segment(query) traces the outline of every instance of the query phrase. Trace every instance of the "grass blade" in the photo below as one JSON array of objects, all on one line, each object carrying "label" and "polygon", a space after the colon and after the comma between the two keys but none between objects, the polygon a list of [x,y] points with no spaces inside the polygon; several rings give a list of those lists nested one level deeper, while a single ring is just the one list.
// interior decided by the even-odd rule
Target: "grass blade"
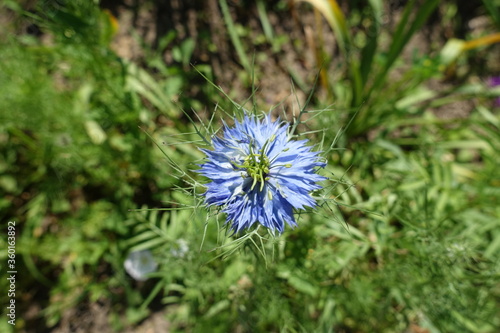
[{"label": "grass blade", "polygon": [[250,66],[250,62],[247,56],[242,43],[237,33],[236,28],[230,14],[227,2],[226,0],[219,0],[219,2],[225,23],[227,27],[228,33],[237,53],[239,58],[242,65],[246,71],[250,72],[251,67]]}]

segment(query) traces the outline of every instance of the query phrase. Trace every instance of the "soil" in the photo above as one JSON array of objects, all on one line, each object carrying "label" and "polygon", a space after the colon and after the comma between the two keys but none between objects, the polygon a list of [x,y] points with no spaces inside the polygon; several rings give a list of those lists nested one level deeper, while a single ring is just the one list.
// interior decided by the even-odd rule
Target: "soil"
[{"label": "soil", "polygon": [[[65,313],[61,321],[57,327],[51,331],[54,333],[77,333],[100,332],[104,333],[109,332],[116,332],[109,323],[110,303],[96,303],[82,304],[76,308],[68,309]],[[142,322],[134,327],[129,327],[120,331],[124,333],[160,333],[169,332],[170,323],[166,320],[166,309],[162,311],[154,312],[150,315]]]}]

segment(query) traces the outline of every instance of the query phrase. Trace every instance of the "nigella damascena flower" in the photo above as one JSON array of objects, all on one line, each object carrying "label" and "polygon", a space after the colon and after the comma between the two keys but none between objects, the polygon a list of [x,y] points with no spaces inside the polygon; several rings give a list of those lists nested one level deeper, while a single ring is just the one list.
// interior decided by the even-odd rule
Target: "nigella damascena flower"
[{"label": "nigella damascena flower", "polygon": [[257,223],[280,233],[284,231],[285,222],[293,227],[297,225],[292,210],[313,207],[317,204],[309,192],[322,188],[316,182],[327,179],[317,174],[317,169],[326,166],[319,159],[319,152],[313,151],[311,146],[306,146],[307,140],[294,141],[288,131],[289,124],[278,121],[272,122],[269,114],[260,121],[256,116],[246,114],[241,122],[236,121],[234,127],[224,126],[223,137],[213,137],[213,150],[202,149],[208,158],[198,172],[212,180],[206,185],[205,201],[208,206],[219,206],[227,215],[227,222],[235,232],[239,232]]},{"label": "nigella damascena flower", "polygon": [[[495,76],[497,77],[491,77],[488,82],[490,87],[494,88],[498,86],[500,86],[500,76]],[[497,97],[494,102],[495,106],[499,107],[500,105],[500,97]]]}]

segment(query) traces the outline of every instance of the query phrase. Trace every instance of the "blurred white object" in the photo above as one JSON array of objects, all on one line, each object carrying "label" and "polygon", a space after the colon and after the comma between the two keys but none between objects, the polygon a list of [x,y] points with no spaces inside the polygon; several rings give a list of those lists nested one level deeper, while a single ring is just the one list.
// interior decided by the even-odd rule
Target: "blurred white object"
[{"label": "blurred white object", "polygon": [[172,256],[178,258],[184,258],[189,251],[189,249],[188,242],[182,238],[178,240],[177,241],[174,247],[170,251]]},{"label": "blurred white object", "polygon": [[127,258],[124,263],[125,271],[136,280],[140,281],[144,281],[148,279],[146,275],[150,273],[155,272],[158,265],[149,250],[142,250],[129,253]]}]

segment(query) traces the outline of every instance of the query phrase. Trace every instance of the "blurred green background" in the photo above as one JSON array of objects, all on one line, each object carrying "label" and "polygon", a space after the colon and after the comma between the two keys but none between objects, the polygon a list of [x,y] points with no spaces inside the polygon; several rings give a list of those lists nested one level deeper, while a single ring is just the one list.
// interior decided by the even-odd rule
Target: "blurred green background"
[{"label": "blurred green background", "polygon": [[[0,2],[0,138],[1,290],[7,290],[7,221],[16,221],[16,328],[7,322],[8,292],[2,292],[1,332],[400,332],[500,332],[500,85],[500,0],[447,1],[223,0],[192,1],[4,0]],[[320,146],[328,163],[320,208],[299,216],[299,227],[275,239],[263,234],[235,241],[222,228],[224,218],[200,205],[203,180],[194,172],[203,155],[198,148],[206,145],[197,132],[208,138],[237,109],[232,100],[249,109],[268,110],[298,125],[298,132]],[[147,281],[136,281],[123,268],[129,252],[150,250],[159,266]]]}]

